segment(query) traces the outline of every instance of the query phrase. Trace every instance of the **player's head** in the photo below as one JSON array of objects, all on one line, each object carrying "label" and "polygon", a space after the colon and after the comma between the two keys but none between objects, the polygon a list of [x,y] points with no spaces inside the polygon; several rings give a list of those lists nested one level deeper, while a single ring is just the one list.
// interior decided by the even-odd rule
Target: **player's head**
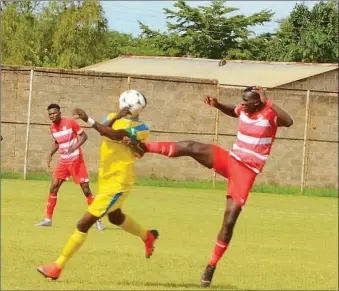
[{"label": "player's head", "polygon": [[58,104],[51,104],[47,107],[49,118],[52,122],[57,124],[60,123],[61,118],[61,114],[60,107]]},{"label": "player's head", "polygon": [[247,87],[243,92],[242,97],[243,101],[242,104],[244,107],[246,112],[251,113],[253,113],[259,110],[263,107],[263,104],[260,99],[260,95],[256,92],[253,92],[255,86],[249,86],[251,87]]}]

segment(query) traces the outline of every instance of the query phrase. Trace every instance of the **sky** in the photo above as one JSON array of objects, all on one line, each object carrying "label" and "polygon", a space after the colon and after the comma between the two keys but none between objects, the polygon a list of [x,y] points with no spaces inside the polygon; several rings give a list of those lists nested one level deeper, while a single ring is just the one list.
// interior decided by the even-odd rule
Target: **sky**
[{"label": "sky", "polygon": [[[163,12],[163,8],[167,8],[172,9],[175,1],[101,1],[104,8],[105,13],[108,20],[109,28],[126,33],[130,33],[136,36],[140,33],[138,22],[139,20],[154,30],[166,31],[166,20]],[[257,26],[253,28],[254,32],[258,34],[266,32],[273,32],[279,26],[275,21],[287,16],[293,9],[296,3],[300,3],[303,1],[227,1],[227,6],[231,7],[240,8],[239,13],[249,15],[260,11],[266,9],[272,10],[275,14],[273,17],[273,21],[262,26]],[[211,1],[186,1],[193,7],[208,5]],[[305,4],[311,8],[317,1],[305,1]]]}]

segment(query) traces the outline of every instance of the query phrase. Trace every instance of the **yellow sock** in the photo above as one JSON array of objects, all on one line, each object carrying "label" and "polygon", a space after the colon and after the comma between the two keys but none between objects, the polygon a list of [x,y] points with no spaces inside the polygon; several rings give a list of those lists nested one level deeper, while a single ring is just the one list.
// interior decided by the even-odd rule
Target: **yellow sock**
[{"label": "yellow sock", "polygon": [[61,268],[63,268],[65,264],[72,256],[82,245],[87,237],[87,233],[80,232],[80,231],[76,229],[72,236],[70,237],[57,261],[56,259],[56,264]]},{"label": "yellow sock", "polygon": [[120,226],[123,230],[139,237],[143,240],[146,240],[147,236],[147,230],[146,230],[137,223],[130,217],[126,215],[125,214],[125,219],[123,223]]}]

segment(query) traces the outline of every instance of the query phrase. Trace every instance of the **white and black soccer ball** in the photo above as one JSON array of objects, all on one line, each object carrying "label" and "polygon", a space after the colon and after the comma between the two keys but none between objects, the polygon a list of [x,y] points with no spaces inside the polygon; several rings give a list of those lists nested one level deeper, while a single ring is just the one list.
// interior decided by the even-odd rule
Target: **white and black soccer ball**
[{"label": "white and black soccer ball", "polygon": [[135,90],[127,90],[122,93],[119,98],[119,105],[120,109],[122,109],[126,107],[128,107],[130,111],[133,116],[137,115],[146,107],[147,103],[145,96],[139,92]]}]

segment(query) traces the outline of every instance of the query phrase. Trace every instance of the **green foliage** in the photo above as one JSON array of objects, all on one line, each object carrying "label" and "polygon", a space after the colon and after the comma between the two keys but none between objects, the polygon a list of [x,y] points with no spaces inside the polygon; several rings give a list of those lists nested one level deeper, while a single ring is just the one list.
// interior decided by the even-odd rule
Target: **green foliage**
[{"label": "green foliage", "polygon": [[56,58],[56,65],[63,67],[81,67],[92,64],[101,59],[106,47],[106,43],[107,21],[100,3],[97,1],[84,0],[70,3],[64,2],[51,2],[49,7],[51,15],[56,15],[56,22],[54,28],[53,43],[51,49],[52,53]]},{"label": "green foliage", "polygon": [[16,2],[2,1],[2,7],[4,11],[2,14],[2,58],[2,62],[6,64],[34,65],[38,63],[38,57],[37,53],[38,47],[37,20],[35,16],[35,11],[36,7],[33,2],[29,1]]},{"label": "green foliage", "polygon": [[328,2],[318,2],[311,10],[304,4],[297,4],[289,17],[281,21],[279,30],[276,35],[269,44],[267,51],[267,60],[284,61],[309,62],[337,62],[338,58],[338,7],[335,1]]},{"label": "green foliage", "polygon": [[273,13],[266,10],[247,16],[238,13],[239,9],[225,6],[227,2],[213,1],[207,6],[192,7],[184,1],[177,1],[174,5],[174,9],[163,9],[168,22],[166,32],[156,31],[140,21],[141,34],[137,37],[116,31],[109,31],[106,19],[100,1],[96,0],[72,1],[26,1],[2,1],[2,63],[8,65],[22,65],[69,68],[78,68],[123,55],[156,56],[187,56],[203,58],[220,59],[225,58],[230,59],[311,62],[338,62],[338,8],[335,1],[319,2],[310,10],[304,3],[296,5],[289,17],[280,21],[280,25],[275,34],[267,33],[256,36],[252,30],[255,25],[263,25],[272,19]]},{"label": "green foliage", "polygon": [[107,45],[107,22],[103,10],[99,1],[93,1],[87,0],[83,1],[65,1],[61,2],[57,1],[52,1],[47,4],[36,2],[34,7],[33,1],[15,2],[5,2],[4,7],[2,29],[3,63],[9,65],[18,64],[23,65],[46,66],[54,66],[66,68],[76,68],[92,64],[102,59]]},{"label": "green foliage", "polygon": [[120,55],[127,55],[150,56],[161,56],[166,54],[158,48],[154,43],[156,41],[142,38],[136,38],[129,34],[121,33],[117,31],[108,31],[108,45],[106,51],[106,58],[110,59],[118,57]]},{"label": "green foliage", "polygon": [[197,8],[190,7],[185,1],[178,1],[173,5],[178,10],[163,9],[168,20],[167,24],[168,32],[164,33],[160,33],[152,30],[144,24],[140,23],[140,27],[142,30],[142,37],[149,39],[156,40],[156,45],[162,50],[168,53],[168,55],[174,54],[183,56],[188,55],[195,57],[217,59],[226,57],[229,51],[239,49],[239,44],[240,40],[248,40],[253,33],[250,28],[256,25],[270,21],[273,13],[265,10],[250,16],[239,15],[229,16],[230,13],[238,11],[240,9],[227,7],[223,1],[214,1],[208,6],[200,6]]},{"label": "green foliage", "polygon": [[267,47],[272,38],[272,34],[268,33],[257,36],[243,39],[237,44],[236,48],[233,48],[228,51],[226,58],[230,59],[241,60],[266,60],[266,53]]}]

